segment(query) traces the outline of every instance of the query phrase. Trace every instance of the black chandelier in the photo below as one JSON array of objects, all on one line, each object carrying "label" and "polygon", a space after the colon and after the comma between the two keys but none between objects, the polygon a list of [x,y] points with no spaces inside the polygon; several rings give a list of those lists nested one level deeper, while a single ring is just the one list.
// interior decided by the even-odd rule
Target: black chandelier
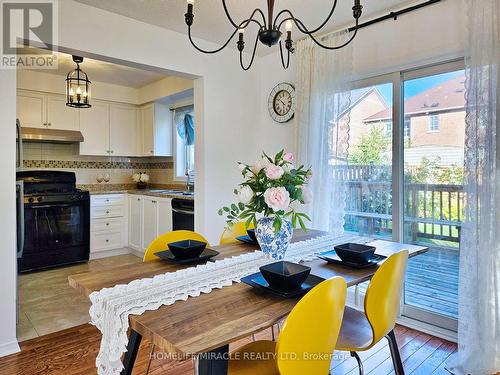
[{"label": "black chandelier", "polygon": [[90,108],[91,106],[89,101],[90,99],[90,90],[91,82],[88,78],[87,74],[82,70],[81,71],[80,65],[83,61],[83,57],[72,55],[73,60],[77,65],[76,69],[71,71],[67,74],[66,83],[66,105],[70,107],[79,108]]},{"label": "black chandelier", "polygon": [[[260,8],[256,8],[251,14],[249,18],[239,23],[234,22],[227,8],[226,1],[222,0],[222,4],[226,15],[229,21],[235,29],[227,40],[220,48],[213,50],[203,50],[194,43],[191,33],[191,29],[194,19],[194,0],[187,0],[187,12],[185,15],[185,21],[188,27],[188,36],[191,43],[198,51],[208,54],[213,54],[221,51],[226,47],[237,33],[240,34],[237,43],[237,48],[240,54],[240,65],[244,70],[248,70],[252,66],[259,41],[265,45],[271,47],[279,42],[281,61],[284,69],[289,68],[290,56],[294,51],[292,35],[293,24],[295,24],[299,31],[307,35],[319,46],[325,49],[334,50],[342,48],[348,45],[354,39],[357,34],[359,23],[359,19],[362,14],[362,6],[359,0],[354,0],[354,5],[352,8],[355,21],[355,25],[352,29],[353,33],[347,41],[337,46],[328,46],[323,44],[313,35],[323,28],[331,18],[337,6],[338,0],[334,0],[332,8],[328,15],[322,24],[312,30],[308,29],[301,20],[295,17],[292,12],[286,9],[281,11],[274,18],[274,10],[275,0],[267,0],[267,20],[264,12]],[[243,61],[243,52],[245,47],[244,34],[244,29],[252,23],[258,24],[259,28],[255,41],[250,62],[246,67]],[[286,62],[285,60],[281,37],[283,34],[281,30],[284,24],[285,34],[286,32],[285,46],[287,53]]]}]

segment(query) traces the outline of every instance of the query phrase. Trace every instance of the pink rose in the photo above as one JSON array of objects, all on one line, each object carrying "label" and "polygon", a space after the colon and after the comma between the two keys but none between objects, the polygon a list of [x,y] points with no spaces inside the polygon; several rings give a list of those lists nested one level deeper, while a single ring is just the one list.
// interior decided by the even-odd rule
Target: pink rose
[{"label": "pink rose", "polygon": [[261,170],[265,168],[272,163],[266,158],[263,158],[258,161],[257,161],[255,165],[251,167],[252,171],[256,174],[258,174]]},{"label": "pink rose", "polygon": [[275,212],[282,210],[286,210],[290,204],[290,199],[289,192],[283,187],[272,187],[274,188],[269,188],[265,191],[264,195],[265,203]]},{"label": "pink rose", "polygon": [[276,180],[282,177],[284,173],[284,169],[281,167],[273,164],[269,164],[265,169],[266,175],[269,179],[274,180]]},{"label": "pink rose", "polygon": [[292,163],[294,160],[294,155],[290,152],[288,152],[284,154],[283,159],[284,161],[288,163]]}]

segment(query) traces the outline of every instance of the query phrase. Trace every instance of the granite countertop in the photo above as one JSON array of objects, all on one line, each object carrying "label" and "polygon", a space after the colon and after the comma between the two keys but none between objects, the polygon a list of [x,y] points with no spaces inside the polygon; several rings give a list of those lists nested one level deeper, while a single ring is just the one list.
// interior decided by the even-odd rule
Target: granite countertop
[{"label": "granite countertop", "polygon": [[[154,185],[147,189],[137,189],[136,184],[114,184],[102,185],[93,184],[89,185],[82,185],[76,186],[80,189],[89,191],[90,195],[119,194],[133,194],[151,196],[163,198],[178,198],[190,200],[194,200],[194,195],[183,195],[182,192],[185,191],[185,185],[160,185],[156,186]],[[180,193],[163,192],[159,190],[178,190]]]}]

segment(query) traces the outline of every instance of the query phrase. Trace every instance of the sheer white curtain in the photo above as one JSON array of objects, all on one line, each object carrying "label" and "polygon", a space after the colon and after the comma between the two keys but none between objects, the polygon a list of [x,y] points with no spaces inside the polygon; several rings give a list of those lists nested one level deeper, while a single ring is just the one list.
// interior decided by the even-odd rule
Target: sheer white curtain
[{"label": "sheer white curtain", "polygon": [[466,85],[467,89],[466,98],[467,106],[466,127],[465,169],[466,218],[462,228],[459,285],[459,330],[458,334],[459,348],[458,353],[450,369],[456,374],[493,374],[500,370],[500,139],[499,106],[500,84],[499,75],[500,53],[500,0],[466,0],[464,4],[468,22],[468,41],[466,49],[467,78]]},{"label": "sheer white curtain", "polygon": [[[309,37],[297,43],[298,67],[297,87],[298,103],[297,113],[298,121],[298,154],[300,162],[312,166],[313,176],[311,187],[314,195],[314,199],[309,212],[311,216],[313,228],[339,233],[343,232],[345,200],[345,190],[341,179],[334,177],[335,166],[345,164],[347,159],[349,132],[349,119],[350,95],[349,84],[352,74],[352,45],[333,51],[325,50],[317,46]],[[339,45],[348,38],[348,32],[342,32],[326,37],[323,41],[329,45]]]}]

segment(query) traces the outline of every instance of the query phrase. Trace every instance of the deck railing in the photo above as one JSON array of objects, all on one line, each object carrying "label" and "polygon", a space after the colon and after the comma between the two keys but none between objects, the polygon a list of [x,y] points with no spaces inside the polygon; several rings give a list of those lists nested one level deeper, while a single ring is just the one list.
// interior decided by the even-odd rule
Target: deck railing
[{"label": "deck railing", "polygon": [[[464,198],[462,185],[442,184],[427,184],[406,182],[404,198],[404,228],[406,238],[415,243],[424,239],[441,241],[440,246],[457,248],[460,238],[460,230],[463,219]],[[336,178],[341,178],[346,183],[346,229],[378,236],[390,236],[392,232],[392,199],[391,166],[352,165],[335,167]]]}]

